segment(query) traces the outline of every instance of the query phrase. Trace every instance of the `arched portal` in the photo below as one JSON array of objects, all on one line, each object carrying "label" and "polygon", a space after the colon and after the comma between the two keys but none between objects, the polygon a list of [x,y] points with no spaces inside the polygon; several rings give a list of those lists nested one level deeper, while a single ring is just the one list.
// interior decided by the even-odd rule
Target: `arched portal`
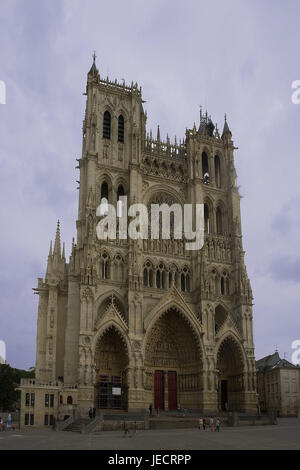
[{"label": "arched portal", "polygon": [[244,406],[244,393],[245,389],[244,378],[244,362],[241,348],[233,337],[229,336],[223,340],[219,347],[217,355],[217,370],[219,374],[218,393],[218,406],[219,410],[228,411],[243,410]]},{"label": "arched portal", "polygon": [[127,348],[120,332],[113,325],[105,331],[98,341],[95,351],[95,358],[96,378],[95,391],[96,407],[103,409],[126,409],[127,405],[127,369],[129,360]]},{"label": "arched portal", "polygon": [[145,370],[146,374],[145,401],[152,404],[155,408],[173,410],[179,407],[184,408],[200,408],[200,396],[199,392],[202,387],[202,368],[201,355],[196,334],[185,317],[179,313],[176,309],[172,308],[161,315],[152,327],[146,339],[145,352]]}]

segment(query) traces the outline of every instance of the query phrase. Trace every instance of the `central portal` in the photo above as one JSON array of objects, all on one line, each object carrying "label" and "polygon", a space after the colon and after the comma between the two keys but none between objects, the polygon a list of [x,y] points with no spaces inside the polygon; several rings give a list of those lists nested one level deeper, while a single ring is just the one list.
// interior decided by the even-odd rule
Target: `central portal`
[{"label": "central portal", "polygon": [[201,355],[198,347],[195,333],[186,318],[174,308],[168,310],[160,316],[152,327],[149,334],[146,345],[145,358],[145,371],[146,375],[145,398],[146,403],[154,405],[154,409],[176,410],[178,406],[189,408],[199,408],[199,392],[201,388]]}]

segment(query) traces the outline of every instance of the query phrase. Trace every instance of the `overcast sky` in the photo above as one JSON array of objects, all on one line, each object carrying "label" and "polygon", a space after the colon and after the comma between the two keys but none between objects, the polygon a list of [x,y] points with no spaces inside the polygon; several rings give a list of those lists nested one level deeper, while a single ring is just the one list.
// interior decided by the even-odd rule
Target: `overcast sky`
[{"label": "overcast sky", "polygon": [[95,49],[101,77],[137,82],[142,86],[149,129],[160,124],[161,136],[182,138],[186,128],[199,123],[199,104],[204,105],[221,130],[226,111],[236,147],[235,159],[242,198],[241,205],[246,263],[254,294],[254,330],[257,359],[273,352],[277,344],[280,353],[291,359],[291,342],[300,338],[299,306],[300,302],[300,221],[298,216],[300,200],[299,172],[300,168],[299,139],[300,106],[291,102],[291,83],[300,78],[299,1],[253,0],[186,1],[168,0],[153,1],[51,0],[0,0],[0,79],[6,83],[6,105],[0,104],[0,191],[1,197],[0,338],[6,342],[8,363],[16,367],[27,368],[35,364],[37,305],[38,297],[32,293],[39,277],[44,277],[50,239],[54,238],[57,219],[61,219],[61,231],[69,257],[72,238],[76,233],[78,171],[74,169],[81,150],[82,122],[84,116],[86,75],[92,63],[92,54]]}]

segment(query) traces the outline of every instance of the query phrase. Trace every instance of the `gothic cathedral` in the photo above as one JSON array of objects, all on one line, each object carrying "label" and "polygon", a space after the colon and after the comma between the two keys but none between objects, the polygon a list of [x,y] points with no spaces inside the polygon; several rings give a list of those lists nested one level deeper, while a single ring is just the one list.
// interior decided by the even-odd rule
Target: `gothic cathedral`
[{"label": "gothic cathedral", "polygon": [[[252,293],[244,262],[240,210],[240,197],[236,181],[232,135],[226,119],[221,136],[207,113],[201,114],[199,128],[187,129],[183,141],[161,140],[159,127],[156,138],[146,132],[146,120],[141,91],[137,84],[118,83],[100,77],[95,59],[87,77],[85,117],[83,123],[82,157],[77,161],[80,173],[77,242],[73,241],[70,259],[66,262],[64,246],[61,252],[60,229],[58,224],[54,246],[50,245],[46,277],[38,280],[36,292],[39,296],[36,365],[36,379],[21,381],[21,424],[44,425],[48,414],[54,420],[69,416],[75,407],[80,416],[85,416],[90,408],[107,410],[142,411],[152,404],[153,409],[170,410],[185,408],[212,414],[220,410],[255,411],[257,402],[252,313]],[[128,196],[128,205],[140,202],[148,206],[153,203],[204,204],[205,240],[202,250],[186,251],[184,239],[154,239],[123,239],[117,235],[115,240],[99,240],[96,234],[97,208],[103,199],[117,207],[120,196]]]}]

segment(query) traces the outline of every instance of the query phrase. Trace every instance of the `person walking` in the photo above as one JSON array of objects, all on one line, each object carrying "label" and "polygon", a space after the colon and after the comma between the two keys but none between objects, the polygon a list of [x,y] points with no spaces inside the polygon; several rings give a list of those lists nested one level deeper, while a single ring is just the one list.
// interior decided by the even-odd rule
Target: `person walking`
[{"label": "person walking", "polygon": [[199,420],[199,427],[198,425],[199,429],[200,431],[203,426],[203,420],[201,417]]},{"label": "person walking", "polygon": [[203,429],[205,432],[206,426],[206,419],[204,416],[203,421]]},{"label": "person walking", "polygon": [[210,431],[213,432],[214,430],[214,421],[212,416],[211,415],[210,422]]},{"label": "person walking", "polygon": [[0,418],[0,433],[3,429],[3,421],[1,415]]},{"label": "person walking", "polygon": [[124,433],[123,437],[125,437],[128,433],[129,435],[129,427],[127,421],[124,420]]},{"label": "person walking", "polygon": [[152,417],[152,402],[149,406],[149,416]]},{"label": "person walking", "polygon": [[220,430],[220,422],[219,418],[216,418],[216,424],[215,431],[219,432]]},{"label": "person walking", "polygon": [[7,429],[9,430],[11,427],[11,422],[12,420],[11,415],[9,412],[7,419]]}]

